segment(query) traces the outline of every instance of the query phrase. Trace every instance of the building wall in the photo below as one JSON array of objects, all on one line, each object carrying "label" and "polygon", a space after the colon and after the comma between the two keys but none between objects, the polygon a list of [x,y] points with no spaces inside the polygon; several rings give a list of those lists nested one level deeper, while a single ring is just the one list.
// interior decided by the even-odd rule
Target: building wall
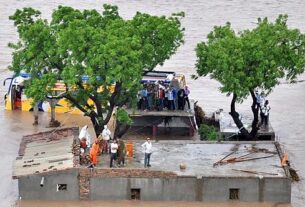
[{"label": "building wall", "polygon": [[90,179],[90,194],[89,196],[90,200],[127,200],[128,198],[128,178],[123,178],[119,177],[113,178],[115,177],[94,177]]},{"label": "building wall", "polygon": [[[230,201],[230,189],[238,189],[238,200],[246,202],[263,202],[286,203],[290,203],[291,197],[291,183],[290,179],[282,177],[205,177],[201,178],[191,177],[147,177],[143,178],[139,177],[122,177],[96,176],[88,174],[89,183],[89,200],[127,200],[131,199],[131,192],[134,188],[140,190],[140,200],[149,201],[201,201],[205,202],[218,201]],[[34,175],[22,177],[19,178],[19,192],[22,199],[59,200],[79,200],[80,192],[79,169],[73,169],[60,172],[56,172],[44,175]],[[67,184],[67,191],[57,191],[57,184]],[[44,186],[40,187],[41,178],[44,176]]]},{"label": "building wall", "polygon": [[202,200],[205,201],[229,201],[230,189],[239,189],[239,199],[240,201],[251,202],[258,202],[259,200],[259,179],[254,177],[250,178],[246,178],[238,177],[240,178],[224,177],[210,177],[206,178],[203,178],[203,187]]},{"label": "building wall", "polygon": [[[20,177],[18,182],[19,188],[19,195],[21,199],[32,200],[79,200],[79,186],[78,171],[79,170],[75,169],[70,170],[42,175],[43,174]],[[57,191],[57,184],[67,184],[67,190]],[[44,185],[40,187],[41,180],[44,176]]]},{"label": "building wall", "polygon": [[93,177],[90,181],[90,200],[112,200],[131,199],[131,189],[140,189],[140,200],[146,200],[154,201],[160,200],[183,201],[192,201],[196,200],[197,179],[194,177],[188,177],[166,178],[123,178],[101,177]]},{"label": "building wall", "polygon": [[263,196],[262,200],[266,202],[286,203],[290,203],[291,201],[291,180],[287,178],[279,178],[273,177],[275,178],[264,178],[262,184]]}]

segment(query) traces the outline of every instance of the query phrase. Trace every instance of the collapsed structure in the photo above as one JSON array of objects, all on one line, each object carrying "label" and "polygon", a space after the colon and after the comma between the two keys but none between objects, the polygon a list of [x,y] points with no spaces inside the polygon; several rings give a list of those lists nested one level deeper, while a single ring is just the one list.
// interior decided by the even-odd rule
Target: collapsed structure
[{"label": "collapsed structure", "polygon": [[291,181],[289,171],[284,167],[280,166],[280,160],[283,155],[278,144],[274,142],[230,142],[216,143],[197,141],[161,141],[153,143],[154,149],[151,162],[152,166],[149,170],[143,168],[143,154],[140,146],[142,141],[134,141],[134,157],[127,160],[127,168],[109,169],[105,160],[99,167],[91,169],[79,164],[78,128],[67,128],[58,130],[24,136],[20,145],[19,154],[14,164],[13,178],[18,179],[20,198],[25,199],[56,200],[124,200],[132,199],[147,200],[194,201],[223,201],[236,200],[250,202],[264,202],[289,203],[291,198]]}]

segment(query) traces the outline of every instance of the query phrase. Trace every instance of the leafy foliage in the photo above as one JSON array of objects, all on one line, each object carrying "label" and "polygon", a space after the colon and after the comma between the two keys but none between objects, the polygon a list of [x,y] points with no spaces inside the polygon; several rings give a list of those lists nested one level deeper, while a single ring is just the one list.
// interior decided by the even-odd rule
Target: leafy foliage
[{"label": "leafy foliage", "polygon": [[199,131],[200,139],[203,140],[216,141],[218,137],[218,130],[213,126],[207,125],[205,124],[201,124],[199,128]]},{"label": "leafy foliage", "polygon": [[[213,31],[208,34],[206,42],[199,43],[196,48],[197,60],[196,66],[197,70],[197,74],[193,78],[210,75],[211,78],[216,80],[222,83],[220,89],[222,93],[233,94],[230,113],[234,121],[244,137],[248,138],[256,136],[258,129],[258,108],[254,91],[257,87],[269,94],[282,78],[286,78],[289,82],[294,82],[299,74],[304,73],[305,61],[305,36],[297,29],[289,29],[287,25],[287,15],[279,15],[275,22],[269,22],[267,18],[259,19],[257,25],[254,29],[241,31],[240,33],[236,34],[229,23],[223,26],[215,26]],[[250,93],[253,101],[251,108],[254,116],[250,135],[244,127],[239,118],[239,114],[235,111],[235,101],[242,101],[247,98]]]},{"label": "leafy foliage", "polygon": [[218,80],[222,85],[220,89],[224,93],[233,93],[237,95],[238,99],[245,99],[249,94],[249,90],[260,88],[268,93],[278,84],[280,79],[286,77],[286,79],[292,82],[296,79],[297,75],[304,72],[305,60],[305,39],[303,34],[297,29],[289,29],[287,26],[287,15],[279,15],[275,22],[269,22],[267,18],[262,19],[258,19],[257,27],[252,30],[245,30],[236,35],[229,22],[224,26],[215,26],[213,31],[209,33],[207,42],[202,42],[197,45],[196,52],[198,57],[196,66],[198,76],[205,76],[210,74],[212,78]]},{"label": "leafy foliage", "polygon": [[128,123],[126,124],[131,125],[133,121],[132,120],[129,116],[125,109],[120,108],[120,109],[117,110],[117,114],[118,120],[120,123]]},{"label": "leafy foliage", "polygon": [[[138,13],[130,20],[125,20],[119,16],[117,6],[104,5],[104,11],[101,15],[95,10],[85,10],[81,11],[70,7],[60,6],[53,12],[51,22],[41,18],[40,11],[29,8],[19,9],[9,18],[15,22],[19,35],[20,41],[15,44],[10,43],[9,46],[14,49],[11,70],[18,74],[22,69],[31,74],[31,79],[26,88],[26,94],[36,101],[41,100],[50,93],[56,81],[61,80],[66,86],[66,91],[63,97],[70,101],[71,105],[75,106],[81,110],[85,115],[90,117],[95,127],[96,132],[102,130],[102,126],[108,122],[115,107],[120,107],[126,104],[133,105],[139,86],[143,71],[153,69],[158,65],[162,65],[177,49],[183,42],[183,29],[180,23],[180,19],[184,14],[175,14],[170,17],[161,16],[161,17]],[[83,76],[89,77],[86,82],[81,81]]]}]

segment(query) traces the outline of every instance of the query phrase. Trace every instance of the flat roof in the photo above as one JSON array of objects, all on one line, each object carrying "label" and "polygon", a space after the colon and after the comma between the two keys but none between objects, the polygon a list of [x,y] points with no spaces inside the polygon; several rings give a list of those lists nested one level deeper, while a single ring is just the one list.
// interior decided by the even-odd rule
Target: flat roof
[{"label": "flat roof", "polygon": [[[193,142],[185,143],[185,141],[173,141],[175,142],[163,141],[156,142],[152,141],[153,151],[151,157],[151,163],[152,167],[148,169],[153,170],[173,172],[180,176],[227,177],[255,177],[259,176],[270,177],[286,177],[285,171],[280,165],[280,158],[276,148],[275,144],[270,142],[266,143],[242,143],[238,142],[234,143],[207,143]],[[127,164],[126,168],[144,168],[144,154],[141,145],[144,142],[134,142],[134,158],[127,159]],[[244,161],[228,163],[223,163],[214,167],[214,163],[222,159],[229,154],[232,154],[224,160],[233,159],[240,160],[244,159]],[[108,155],[103,155],[101,158],[101,163],[99,167],[105,168],[109,168],[109,160]],[[180,164],[184,164],[187,168],[184,170],[180,170]]]},{"label": "flat roof", "polygon": [[133,117],[142,116],[158,116],[165,117],[163,116],[174,117],[193,117],[195,113],[194,113],[193,109],[192,111],[176,110],[171,110],[155,111],[157,110],[149,111],[137,110],[127,109],[128,114]]},{"label": "flat roof", "polygon": [[[219,120],[219,124],[221,133],[233,134],[237,134],[239,131],[239,130],[234,122],[234,121],[230,114],[226,112],[221,112],[217,117]],[[244,115],[241,114],[241,120],[244,125],[244,127],[250,130],[252,126],[252,123],[253,117],[251,117]],[[260,127],[259,131],[258,129],[258,134],[264,135],[270,135],[274,134],[273,128],[272,127],[269,122],[269,124],[268,128]]]},{"label": "flat roof", "polygon": [[24,136],[21,142],[19,151],[19,155],[16,159],[13,164],[13,178],[17,178],[21,176],[48,172],[53,171],[68,169],[74,167],[74,156],[72,152],[72,148],[74,137],[75,136],[68,133],[63,134],[61,129],[60,135],[52,134],[52,131],[48,132],[26,136]]},{"label": "flat roof", "polygon": [[[191,143],[187,144],[161,143],[153,143],[153,152],[151,156],[151,164],[154,169],[161,169],[174,172],[179,175],[223,177],[222,176],[244,177],[255,176],[260,175],[270,177],[285,177],[285,171],[280,165],[280,159],[275,146],[273,143],[267,144],[242,144],[238,143],[234,144],[209,144]],[[222,159],[231,153],[233,154],[224,160],[226,160],[230,158],[249,159],[248,161],[225,163],[221,165],[213,166],[216,162]],[[141,144],[137,143],[136,148],[137,159],[142,162],[144,159],[144,153],[143,155]],[[186,164],[186,170],[180,170],[180,164]],[[260,157],[265,157],[267,158],[255,159]],[[261,172],[259,173],[249,173],[251,172]]]}]

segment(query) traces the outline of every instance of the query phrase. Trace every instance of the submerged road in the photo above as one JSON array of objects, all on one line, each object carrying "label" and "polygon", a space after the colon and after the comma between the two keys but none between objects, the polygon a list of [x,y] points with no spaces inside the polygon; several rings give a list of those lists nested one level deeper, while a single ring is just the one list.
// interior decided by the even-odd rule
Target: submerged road
[{"label": "submerged road", "polygon": [[[209,113],[221,108],[228,112],[231,99],[218,91],[219,83],[208,78],[201,78],[195,81],[190,79],[190,75],[195,73],[194,65],[196,59],[194,49],[197,43],[203,40],[214,25],[219,25],[229,21],[236,30],[255,27],[256,18],[266,16],[273,19],[280,13],[288,13],[289,17],[288,24],[305,32],[305,1],[301,0],[250,0],[217,0],[211,1],[179,0],[157,0],[153,1],[141,0],[132,0],[128,1],[118,0],[114,1],[84,0],[53,0],[49,1],[35,0],[28,1],[24,0],[0,0],[0,76],[2,81],[11,74],[7,68],[11,61],[11,51],[7,46],[8,42],[16,42],[17,34],[12,22],[8,21],[8,16],[13,14],[16,9],[29,6],[39,9],[45,18],[50,18],[52,10],[60,4],[71,6],[81,9],[90,9],[94,8],[100,11],[103,3],[117,4],[123,17],[128,18],[132,17],[136,11],[146,12],[151,14],[166,15],[180,11],[186,11],[186,16],[183,21],[183,25],[186,29],[185,34],[185,43],[170,60],[165,63],[161,70],[173,70],[185,74],[191,90],[191,98],[199,101],[200,105]],[[296,207],[305,205],[305,165],[304,161],[305,153],[304,149],[305,143],[305,75],[301,75],[297,84],[292,85],[286,84],[284,79],[268,98],[271,106],[270,120],[277,136],[285,150],[287,150],[293,167],[298,170],[302,180],[298,183],[292,183],[292,205]],[[18,198],[17,182],[11,179],[12,167],[12,162],[16,157],[22,135],[44,130],[48,120],[48,114],[41,114],[42,123],[37,127],[32,126],[33,117],[31,113],[11,112],[4,112],[3,101],[0,101],[0,133],[1,139],[0,180],[0,207],[11,206]],[[100,202],[83,203],[85,202],[57,203],[32,202],[16,204],[22,206],[110,206],[110,203]],[[66,125],[84,125],[88,120],[83,118],[61,115],[57,118]],[[186,203],[169,203],[140,202],[138,206],[182,206]],[[250,114],[250,101],[248,100],[236,108],[246,114]],[[120,203],[111,203],[112,206],[137,206],[127,200]],[[1,86],[0,91],[0,100],[6,92],[6,88]],[[193,203],[187,206],[208,206],[207,204]],[[234,204],[223,204],[223,206],[238,206]],[[252,206],[248,204],[240,204],[240,206]],[[216,203],[209,206],[221,206]]]}]

